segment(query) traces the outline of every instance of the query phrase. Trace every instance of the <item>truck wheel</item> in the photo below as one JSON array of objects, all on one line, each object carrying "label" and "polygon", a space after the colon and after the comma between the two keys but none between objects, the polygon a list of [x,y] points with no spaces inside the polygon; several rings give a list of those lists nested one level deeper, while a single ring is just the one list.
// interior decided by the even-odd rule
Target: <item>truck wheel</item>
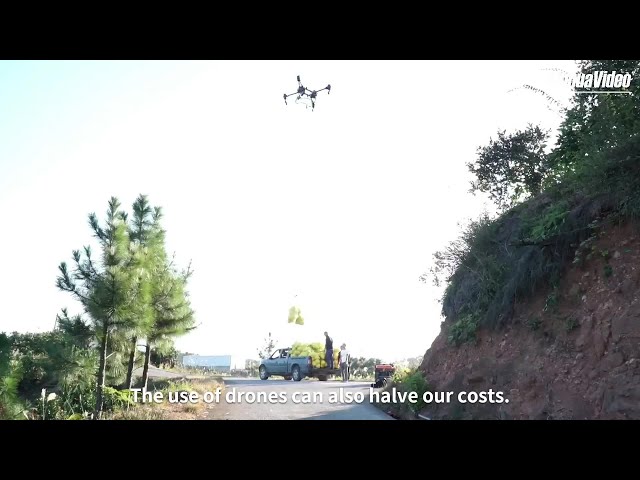
[{"label": "truck wheel", "polygon": [[327,381],[327,378],[329,378],[325,375],[319,375],[318,378],[319,381]]},{"label": "truck wheel", "polygon": [[284,380],[287,381],[289,381],[293,378],[290,376],[284,376]]},{"label": "truck wheel", "polygon": [[297,366],[297,365],[293,367],[292,373],[292,377],[294,381],[301,381],[302,379],[299,366]]},{"label": "truck wheel", "polygon": [[266,380],[268,379],[268,375],[265,367],[263,366],[261,366],[259,370],[259,375],[261,380]]}]

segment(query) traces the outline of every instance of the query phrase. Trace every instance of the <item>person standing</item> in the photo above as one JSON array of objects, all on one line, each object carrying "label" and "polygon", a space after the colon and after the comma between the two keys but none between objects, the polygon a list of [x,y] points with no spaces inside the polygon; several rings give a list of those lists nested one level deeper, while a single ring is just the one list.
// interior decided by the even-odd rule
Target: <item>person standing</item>
[{"label": "person standing", "polygon": [[350,373],[349,369],[350,365],[350,354],[346,348],[346,344],[343,343],[341,346],[341,349],[339,353],[339,361],[342,378],[343,382],[348,382]]},{"label": "person standing", "polygon": [[325,359],[327,364],[327,368],[332,369],[334,368],[333,353],[333,340],[326,331],[324,332],[325,338]]}]

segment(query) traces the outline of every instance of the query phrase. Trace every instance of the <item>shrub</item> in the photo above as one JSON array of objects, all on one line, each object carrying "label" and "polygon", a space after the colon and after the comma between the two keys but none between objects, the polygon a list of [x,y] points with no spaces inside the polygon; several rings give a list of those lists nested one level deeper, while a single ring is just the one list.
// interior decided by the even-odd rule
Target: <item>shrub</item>
[{"label": "shrub", "polygon": [[424,374],[419,369],[402,369],[402,371],[396,371],[393,378],[393,387],[403,392],[416,392],[418,398],[416,403],[406,402],[408,403],[404,406],[409,408],[413,413],[417,413],[425,406],[424,395],[428,390],[429,386]]},{"label": "shrub", "polygon": [[478,327],[478,322],[477,318],[471,315],[465,315],[454,323],[450,328],[448,339],[449,343],[457,346],[475,340]]}]

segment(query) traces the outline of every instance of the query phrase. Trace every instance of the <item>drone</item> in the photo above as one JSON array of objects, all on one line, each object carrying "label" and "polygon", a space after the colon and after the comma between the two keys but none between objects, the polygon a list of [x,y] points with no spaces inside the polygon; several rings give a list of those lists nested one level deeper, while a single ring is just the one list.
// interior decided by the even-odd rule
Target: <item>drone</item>
[{"label": "drone", "polygon": [[305,96],[309,97],[311,101],[311,106],[313,111],[315,106],[315,102],[318,92],[326,90],[329,95],[331,89],[331,85],[327,85],[327,86],[319,90],[311,90],[307,88],[301,83],[300,77],[298,74],[297,79],[299,86],[296,92],[289,94],[284,94],[283,97],[286,105],[287,103],[287,98],[293,95],[297,95],[296,102]]}]

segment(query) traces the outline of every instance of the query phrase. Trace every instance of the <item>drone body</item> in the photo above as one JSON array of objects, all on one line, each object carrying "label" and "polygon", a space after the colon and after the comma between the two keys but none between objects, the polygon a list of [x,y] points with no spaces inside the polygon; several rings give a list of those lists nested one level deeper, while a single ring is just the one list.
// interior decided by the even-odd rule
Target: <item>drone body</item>
[{"label": "drone body", "polygon": [[301,83],[300,77],[298,74],[297,79],[299,86],[296,92],[289,94],[284,94],[284,100],[287,105],[287,98],[293,95],[297,95],[296,102],[305,96],[310,97],[312,110],[315,108],[315,102],[317,97],[317,93],[326,89],[329,95],[331,89],[331,85],[327,85],[327,86],[319,90],[311,90],[307,88]]}]

